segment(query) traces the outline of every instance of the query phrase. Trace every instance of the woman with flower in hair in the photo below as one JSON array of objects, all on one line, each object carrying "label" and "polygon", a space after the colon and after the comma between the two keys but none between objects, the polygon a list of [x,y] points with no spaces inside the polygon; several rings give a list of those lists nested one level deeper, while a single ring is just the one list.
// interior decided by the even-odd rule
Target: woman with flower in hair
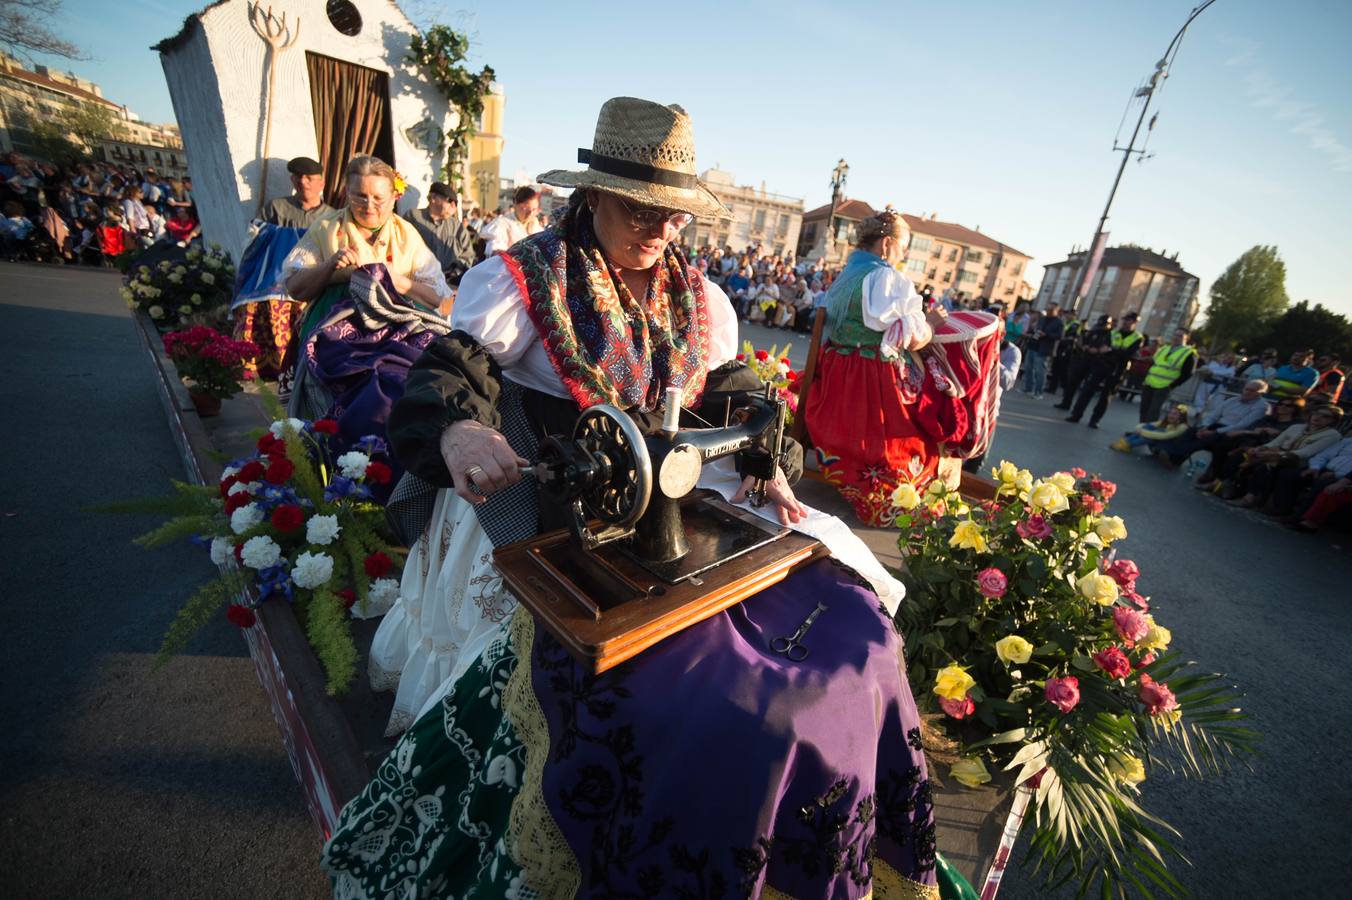
[{"label": "woman with flower in hair", "polygon": [[[937,303],[928,313],[913,283],[896,268],[909,244],[910,231],[903,217],[889,207],[858,224],[855,248],[825,297],[827,313],[816,376],[806,402],[806,423],[829,482],[836,485],[864,524],[889,525],[895,516],[891,493],[905,482],[923,489],[936,475],[942,455],[975,455],[986,449],[998,388],[999,321],[984,313],[967,312],[948,315]],[[955,348],[937,353],[929,347],[941,328]]]},{"label": "woman with flower in hair", "polygon": [[[293,298],[306,302],[290,408],[291,414],[304,419],[332,418],[339,422],[338,453],[365,434],[383,434],[392,404],[400,397],[410,368],[421,352],[450,327],[439,307],[452,296],[439,264],[416,230],[393,211],[404,184],[388,164],[372,156],[357,156],[346,168],[346,206],[318,217],[283,263],[286,289]],[[402,471],[396,468],[390,483],[376,488],[377,499],[384,503]]]}]

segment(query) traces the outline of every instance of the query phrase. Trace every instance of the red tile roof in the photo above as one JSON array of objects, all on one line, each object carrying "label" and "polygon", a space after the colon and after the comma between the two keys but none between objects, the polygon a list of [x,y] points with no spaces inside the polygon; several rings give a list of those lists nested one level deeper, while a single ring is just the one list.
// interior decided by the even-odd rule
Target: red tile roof
[{"label": "red tile roof", "polygon": [[941,240],[1023,257],[1031,259],[1031,257],[980,232],[955,223],[950,223],[911,215],[902,214],[913,234],[919,234]]},{"label": "red tile roof", "polygon": [[[843,200],[836,206],[834,214],[839,217],[859,221],[875,214],[875,210],[868,204],[862,200],[848,199]],[[829,203],[803,214],[804,221],[816,218],[825,218],[831,213],[831,204]]]}]

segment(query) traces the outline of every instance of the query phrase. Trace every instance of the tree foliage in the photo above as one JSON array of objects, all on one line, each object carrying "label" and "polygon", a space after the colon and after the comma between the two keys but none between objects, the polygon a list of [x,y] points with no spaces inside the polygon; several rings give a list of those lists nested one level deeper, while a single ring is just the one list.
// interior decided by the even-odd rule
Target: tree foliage
[{"label": "tree foliage", "polygon": [[443,94],[459,114],[459,123],[446,134],[447,144],[445,168],[445,176],[458,193],[461,188],[463,162],[468,154],[469,142],[476,132],[479,119],[483,112],[485,99],[495,78],[494,70],[486,65],[477,75],[464,65],[470,45],[469,38],[445,25],[435,25],[423,33],[414,35],[410,42],[409,60],[420,66],[427,77]]},{"label": "tree foliage", "polygon": [[1275,246],[1256,245],[1243,253],[1212,285],[1205,332],[1213,344],[1250,344],[1270,322],[1285,311],[1290,301],[1285,286],[1285,264],[1281,259]]},{"label": "tree foliage", "polygon": [[1268,347],[1277,348],[1281,361],[1298,349],[1313,349],[1317,352],[1337,352],[1343,360],[1352,360],[1352,321],[1320,304],[1303,300],[1288,309],[1281,315],[1270,321],[1256,337],[1250,349],[1254,351]]},{"label": "tree foliage", "polygon": [[69,161],[77,157],[94,154],[102,139],[123,137],[124,131],[118,120],[107,107],[90,103],[71,108],[64,108],[56,114],[35,116],[25,109],[15,113],[15,124],[30,131],[35,156],[53,161]]},{"label": "tree foliage", "polygon": [[46,24],[59,17],[61,12],[61,0],[0,0],[0,45],[4,45],[12,54],[28,56],[32,53],[56,55],[69,59],[84,59],[84,54],[76,45],[58,36]]}]

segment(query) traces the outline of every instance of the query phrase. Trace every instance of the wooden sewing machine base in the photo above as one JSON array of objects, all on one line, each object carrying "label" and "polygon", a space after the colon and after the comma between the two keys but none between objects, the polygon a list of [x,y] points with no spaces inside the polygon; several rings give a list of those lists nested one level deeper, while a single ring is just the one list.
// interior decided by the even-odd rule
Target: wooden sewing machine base
[{"label": "wooden sewing machine base", "polygon": [[726,503],[715,492],[699,491],[682,500],[682,520],[691,551],[678,565],[656,573],[629,554],[623,540],[587,552],[569,530],[560,530],[497,548],[493,560],[509,589],[573,656],[599,674],[663,640],[740,602],[787,577],[792,572],[828,554],[822,543]]}]

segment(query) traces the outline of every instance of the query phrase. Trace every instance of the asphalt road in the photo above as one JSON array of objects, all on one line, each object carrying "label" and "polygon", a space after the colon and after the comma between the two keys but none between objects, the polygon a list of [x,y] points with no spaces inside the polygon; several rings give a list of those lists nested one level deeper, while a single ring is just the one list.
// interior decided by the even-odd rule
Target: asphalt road
[{"label": "asphalt road", "polygon": [[[5,689],[0,708],[0,883],[5,897],[268,898],[321,898],[328,890],[315,865],[319,845],[241,639],[223,620],[203,633],[187,655],[154,674],[149,661],[179,600],[212,572],[202,553],[186,546],[148,553],[129,543],[154,520],[82,513],[83,505],[160,492],[181,472],[145,359],[110,274],[0,264],[0,324],[11,348],[1,361],[6,435],[0,459],[9,476],[0,495],[0,557],[5,588],[0,614]],[[1145,804],[1181,829],[1193,867],[1176,869],[1197,897],[1250,898],[1327,895],[1352,834],[1352,782],[1342,758],[1352,730],[1352,687],[1339,656],[1352,637],[1352,558],[1336,539],[1302,536],[1199,495],[1148,459],[1128,459],[1105,446],[1134,420],[1135,407],[1117,404],[1099,432],[1063,423],[1050,403],[1008,395],[991,462],[1007,457],[1040,472],[1080,465],[1120,483],[1114,508],[1131,530],[1122,550],[1142,567],[1144,587],[1181,648],[1208,668],[1229,673],[1242,684],[1264,741],[1252,769],[1201,783],[1153,773],[1145,785]],[[806,352],[807,337],[747,327],[744,335],[760,347],[792,337],[796,364]],[[1000,894],[1010,899],[1047,896],[1015,871]]]},{"label": "asphalt road", "polygon": [[187,655],[152,674],[150,660],[178,604],[213,571],[201,551],[187,545],[146,552],[129,541],[155,524],[155,519],[81,512],[85,505],[165,492],[170,478],[184,478],[152,380],[152,365],[138,344],[114,274],[0,264],[0,327],[9,348],[0,358],[4,441],[0,443],[0,465],[7,474],[0,495],[0,565],[4,588],[0,611],[0,674],[0,895],[9,898],[319,898],[329,894],[315,863],[320,847],[241,637],[223,618],[199,636]]}]

